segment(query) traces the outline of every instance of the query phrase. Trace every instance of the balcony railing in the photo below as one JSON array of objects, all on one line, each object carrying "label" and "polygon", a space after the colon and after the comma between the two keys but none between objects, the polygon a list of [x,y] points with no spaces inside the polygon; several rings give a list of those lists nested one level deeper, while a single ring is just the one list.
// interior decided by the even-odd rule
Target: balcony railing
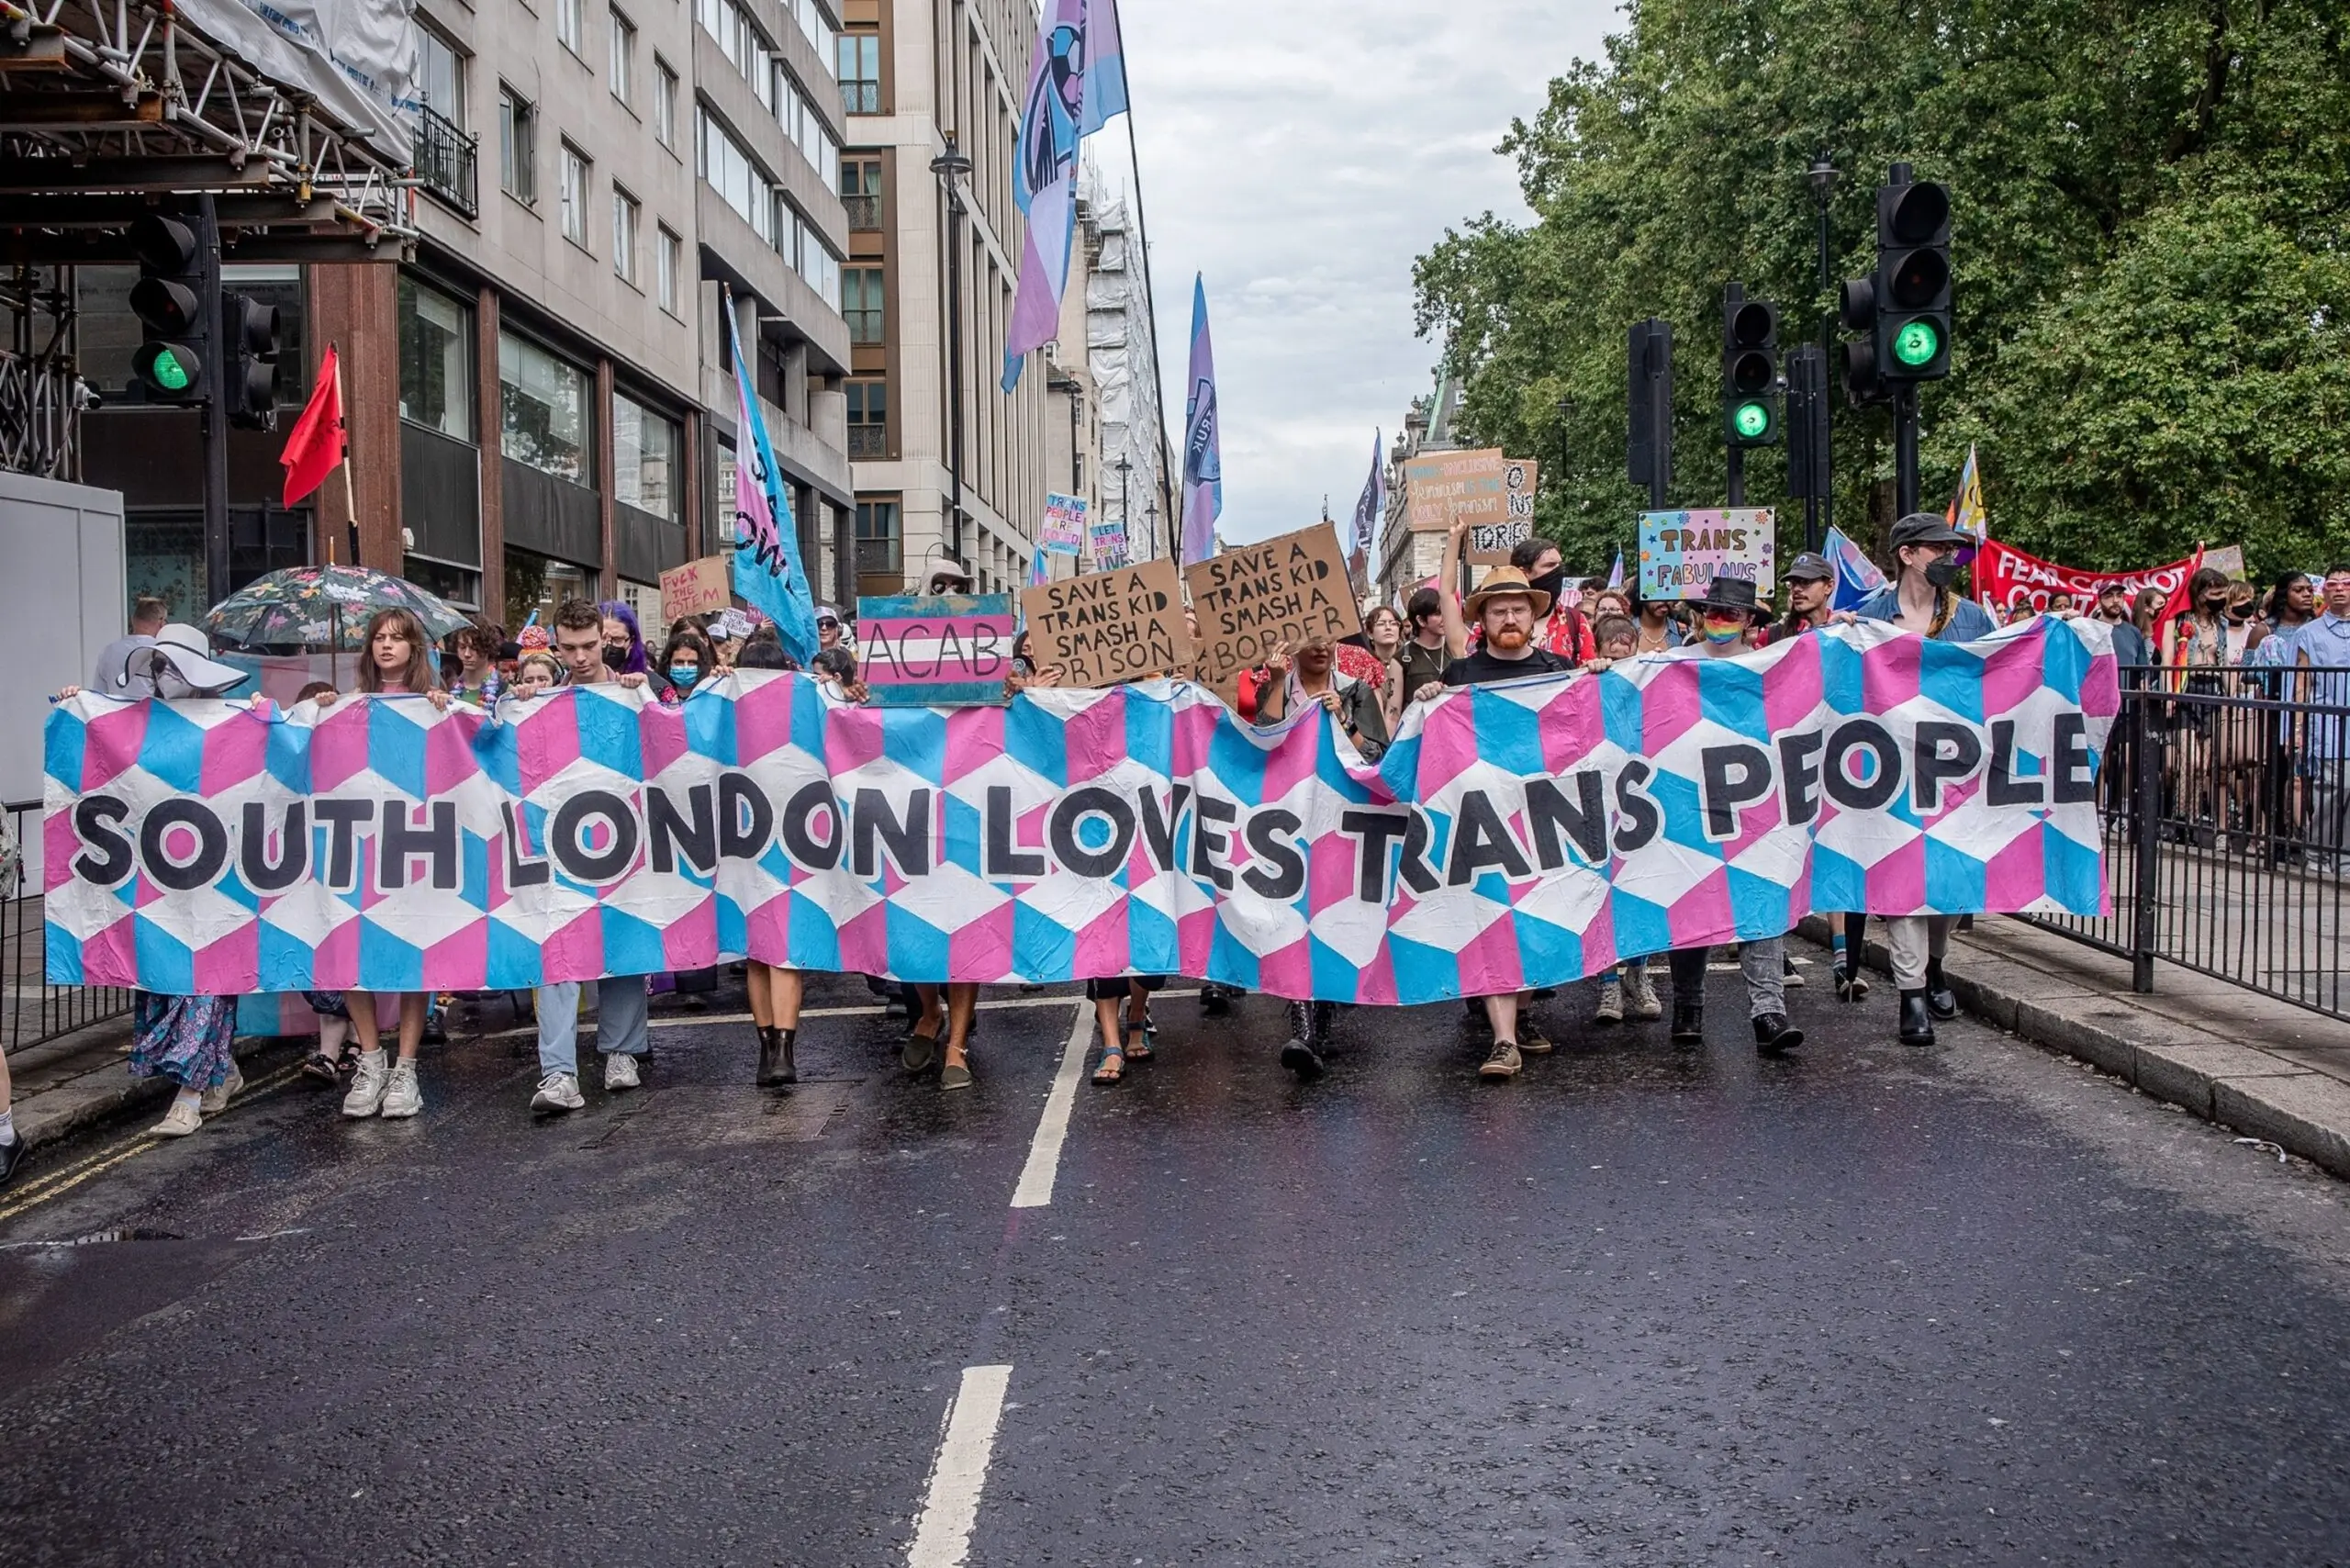
[{"label": "balcony railing", "polygon": [[854,460],[885,460],[890,456],[887,426],[876,425],[851,425],[847,427],[847,445],[849,457]]},{"label": "balcony railing", "polygon": [[852,230],[879,230],[882,227],[882,204],[879,195],[848,195],[842,197],[846,212],[848,228]]},{"label": "balcony railing", "polygon": [[433,109],[420,105],[413,150],[416,172],[427,193],[469,219],[477,218],[476,178],[478,139]]}]

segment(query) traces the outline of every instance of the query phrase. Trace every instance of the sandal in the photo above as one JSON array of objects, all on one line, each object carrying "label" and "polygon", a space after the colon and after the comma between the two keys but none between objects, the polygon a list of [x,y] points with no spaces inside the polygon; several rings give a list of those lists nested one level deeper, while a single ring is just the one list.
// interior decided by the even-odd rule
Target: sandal
[{"label": "sandal", "polygon": [[1105,1048],[1099,1063],[1091,1079],[1091,1083],[1100,1086],[1112,1086],[1122,1081],[1125,1053],[1116,1048]]},{"label": "sandal", "polygon": [[[1139,1063],[1151,1061],[1155,1057],[1156,1025],[1146,1011],[1138,1025],[1129,1017],[1125,1023],[1127,1044],[1123,1053],[1128,1059]],[[1138,1029],[1141,1036],[1141,1044],[1135,1044],[1135,1036]]]},{"label": "sandal", "polygon": [[341,1081],[337,1058],[329,1057],[322,1052],[314,1052],[303,1062],[300,1070],[305,1077],[328,1086],[337,1086]]}]

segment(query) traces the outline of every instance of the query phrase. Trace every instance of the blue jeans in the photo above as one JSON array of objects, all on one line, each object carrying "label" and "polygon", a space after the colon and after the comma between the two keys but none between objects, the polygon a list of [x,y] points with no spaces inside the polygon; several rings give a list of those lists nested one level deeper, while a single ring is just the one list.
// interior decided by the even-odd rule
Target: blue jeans
[{"label": "blue jeans", "polygon": [[[599,1048],[604,1052],[643,1057],[649,1049],[648,1004],[644,976],[611,977],[598,982]],[[556,982],[540,987],[536,992],[540,1064],[543,1077],[559,1073],[577,1074],[576,1022],[581,982]]]}]

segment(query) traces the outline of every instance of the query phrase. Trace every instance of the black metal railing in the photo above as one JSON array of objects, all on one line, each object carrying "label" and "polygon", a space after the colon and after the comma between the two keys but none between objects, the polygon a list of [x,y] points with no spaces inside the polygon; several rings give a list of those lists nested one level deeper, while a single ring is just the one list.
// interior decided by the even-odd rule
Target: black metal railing
[{"label": "black metal railing", "polygon": [[2100,812],[2112,913],[2100,916],[2029,916],[2037,924],[2132,961],[2136,990],[2151,991],[2158,960],[2333,1016],[2350,1017],[2343,941],[2350,900],[2350,678],[2344,671],[2244,668],[2125,670],[2121,701],[2102,771]]},{"label": "black metal railing", "polygon": [[850,230],[877,230],[882,228],[882,201],[878,195],[865,194],[861,195],[845,195],[842,198],[847,218],[847,226]]},{"label": "black metal railing", "polygon": [[10,838],[25,858],[0,888],[0,1054],[9,1054],[131,1011],[134,992],[121,988],[51,985],[45,979],[45,931],[41,900],[32,875],[40,846],[41,809],[39,801],[20,801],[0,806],[6,813]]},{"label": "black metal railing", "polygon": [[419,106],[412,150],[416,173],[425,191],[470,219],[477,217],[477,170],[478,139],[429,106]]},{"label": "black metal railing", "polygon": [[847,455],[856,460],[886,460],[890,454],[887,426],[876,424],[852,424],[847,427]]}]

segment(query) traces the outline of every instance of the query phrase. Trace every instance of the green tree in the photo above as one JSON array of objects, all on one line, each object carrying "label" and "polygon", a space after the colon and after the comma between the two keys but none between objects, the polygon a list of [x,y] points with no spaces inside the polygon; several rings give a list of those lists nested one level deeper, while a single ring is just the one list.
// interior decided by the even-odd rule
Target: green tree
[{"label": "green tree", "polygon": [[[1537,219],[1522,229],[1485,216],[1451,231],[1416,263],[1417,320],[1466,386],[1462,424],[1472,440],[1549,454],[1561,449],[1559,399],[1572,400],[1568,469],[1546,488],[1539,519],[1582,566],[1600,565],[1630,538],[1640,498],[1623,477],[1625,330],[1652,314],[1676,330],[1675,501],[1718,504],[1724,481],[1717,396],[1720,286],[1731,278],[1784,306],[1783,342],[1810,339],[1831,302],[1817,286],[1817,214],[1804,172],[1824,148],[1844,172],[1829,204],[1832,278],[1865,274],[1874,254],[1874,189],[1897,159],[1952,187],[1958,293],[1954,374],[1924,393],[1924,495],[1947,497],[1970,442],[1979,444],[1994,525],[2000,537],[2083,566],[2137,566],[2241,537],[2259,571],[2350,551],[2349,425],[2350,13],[2322,0],[2179,3],[1863,4],[1856,0],[1639,0],[1600,62],[1576,62],[1503,143]],[[1890,420],[1839,398],[1835,420],[1838,521],[1860,537],[1890,519]],[[1783,465],[1768,454],[1749,462],[1751,498],[1777,503]]]}]

